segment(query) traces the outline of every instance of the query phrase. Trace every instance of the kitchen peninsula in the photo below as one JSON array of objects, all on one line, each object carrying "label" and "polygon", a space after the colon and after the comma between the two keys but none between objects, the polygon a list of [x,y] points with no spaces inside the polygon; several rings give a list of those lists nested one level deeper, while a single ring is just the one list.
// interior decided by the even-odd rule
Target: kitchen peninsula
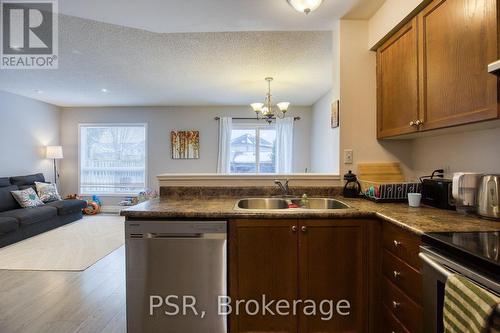
[{"label": "kitchen peninsula", "polygon": [[[360,332],[378,332],[381,324],[390,331],[398,329],[401,322],[413,332],[422,332],[422,317],[421,261],[418,257],[423,233],[438,232],[500,231],[500,223],[429,207],[411,208],[402,203],[379,204],[363,199],[351,199],[340,197],[341,186],[309,186],[306,181],[295,180],[290,189],[293,195],[299,198],[305,193],[310,198],[332,198],[346,204],[349,208],[331,209],[285,208],[279,209],[243,209],[237,204],[241,198],[267,199],[280,194],[270,179],[260,179],[253,186],[243,183],[238,186],[213,186],[208,179],[203,186],[183,186],[178,182],[161,187],[162,198],[149,201],[122,211],[128,224],[138,225],[152,221],[159,223],[208,222],[227,221],[228,258],[227,263],[228,295],[233,299],[259,299],[263,295],[278,299],[349,299],[351,312],[348,317],[336,316],[326,322],[318,316],[265,316],[231,315],[228,322],[230,332],[247,332],[262,328],[287,332],[307,332],[318,330],[329,332],[355,331]],[[269,186],[260,186],[261,181]]]}]

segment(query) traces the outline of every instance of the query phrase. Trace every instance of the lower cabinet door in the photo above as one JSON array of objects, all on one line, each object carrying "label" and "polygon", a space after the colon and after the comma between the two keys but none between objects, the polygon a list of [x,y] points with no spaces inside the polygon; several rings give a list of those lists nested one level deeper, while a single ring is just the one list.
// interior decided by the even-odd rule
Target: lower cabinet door
[{"label": "lower cabinet door", "polygon": [[[305,308],[299,319],[299,333],[320,332],[357,332],[361,333],[369,332],[368,310],[370,306],[368,291],[368,248],[367,237],[369,221],[357,220],[301,220],[299,234],[299,280],[300,300],[313,300],[318,307],[316,315],[311,316],[304,314]],[[351,308],[344,308],[348,301]]]},{"label": "lower cabinet door", "polygon": [[[276,301],[283,300],[292,303],[298,296],[298,220],[254,220],[237,220],[230,223],[229,271],[230,295],[232,299],[232,313],[230,317],[229,328],[231,333],[262,332],[297,333],[298,317],[291,315],[276,315]],[[262,315],[265,294],[266,304],[271,300],[275,300],[270,307],[275,316],[268,312]],[[245,301],[237,307],[236,301]],[[257,306],[254,301],[258,303],[259,310],[257,312]],[[234,313],[239,310],[239,314]]]}]

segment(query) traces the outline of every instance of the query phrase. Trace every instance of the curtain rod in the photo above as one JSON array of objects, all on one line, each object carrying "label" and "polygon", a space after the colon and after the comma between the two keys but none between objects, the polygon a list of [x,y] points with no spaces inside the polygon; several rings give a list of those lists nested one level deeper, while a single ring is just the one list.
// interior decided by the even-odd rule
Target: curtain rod
[{"label": "curtain rod", "polygon": [[[254,118],[246,117],[234,117],[231,119],[242,120],[258,120],[257,118],[253,117]],[[295,122],[296,121],[301,120],[301,117],[294,117]],[[213,118],[216,120],[220,120],[222,118],[218,116],[218,117]],[[272,120],[274,120],[277,118],[273,117]],[[259,120],[267,120],[263,118]]]}]

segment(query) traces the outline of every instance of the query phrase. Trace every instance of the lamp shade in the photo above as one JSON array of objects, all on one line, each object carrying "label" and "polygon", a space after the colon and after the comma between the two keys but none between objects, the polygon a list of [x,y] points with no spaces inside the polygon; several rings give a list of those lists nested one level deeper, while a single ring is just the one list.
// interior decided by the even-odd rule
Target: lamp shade
[{"label": "lamp shade", "polygon": [[46,153],[46,158],[51,159],[63,159],[63,151],[62,146],[47,146]]}]

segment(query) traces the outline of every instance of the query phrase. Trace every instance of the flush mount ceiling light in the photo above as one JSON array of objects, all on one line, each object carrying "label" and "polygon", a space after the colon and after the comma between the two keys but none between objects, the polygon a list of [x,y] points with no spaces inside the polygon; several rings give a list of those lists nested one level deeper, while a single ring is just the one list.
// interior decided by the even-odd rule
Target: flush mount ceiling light
[{"label": "flush mount ceiling light", "polygon": [[320,6],[323,0],[287,0],[288,3],[297,11],[303,13],[307,14],[306,15],[315,10]]},{"label": "flush mount ceiling light", "polygon": [[[250,105],[253,110],[256,114],[258,119],[265,119],[269,123],[271,123],[273,119],[279,118],[282,119],[286,116],[286,111],[287,113],[290,103],[288,102],[283,102],[277,103],[275,108],[273,104],[271,92],[271,83],[274,79],[271,77],[266,77],[265,79],[268,83],[268,91],[264,103],[253,103]],[[279,111],[275,110],[276,106]]]}]

